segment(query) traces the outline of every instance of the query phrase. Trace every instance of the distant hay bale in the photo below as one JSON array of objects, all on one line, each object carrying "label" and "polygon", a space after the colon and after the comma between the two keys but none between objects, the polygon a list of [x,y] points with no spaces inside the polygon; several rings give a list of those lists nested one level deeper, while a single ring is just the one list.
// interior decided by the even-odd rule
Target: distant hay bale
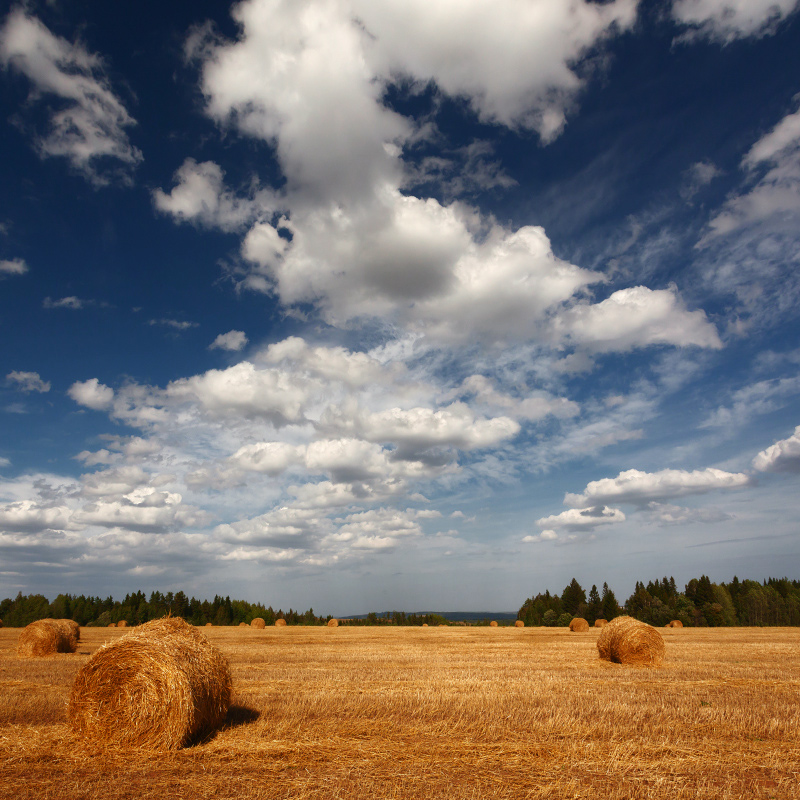
[{"label": "distant hay bale", "polygon": [[598,628],[601,628],[608,624],[606,619],[601,618],[599,618],[595,620],[594,626]]},{"label": "distant hay bale", "polygon": [[34,622],[25,627],[19,636],[17,644],[17,654],[22,657],[41,657],[57,653],[74,653],[77,646],[77,640],[69,628],[58,621],[50,619],[42,619]]},{"label": "distant hay bale", "polygon": [[337,619],[333,618],[328,621],[327,626],[327,627],[331,628],[335,628],[338,627],[339,623]]},{"label": "distant hay bale", "polygon": [[263,629],[267,626],[263,618],[258,617],[251,621],[251,628]]},{"label": "distant hay bale", "polygon": [[287,624],[285,619],[281,618],[275,620],[275,624],[274,622],[275,627],[285,627]]},{"label": "distant hay bale", "polygon": [[70,695],[68,717],[73,733],[89,745],[107,745],[163,751],[178,749],[219,726],[227,715],[232,691],[230,667],[227,660],[197,629],[178,617],[168,617],[144,624],[96,651],[77,674]]},{"label": "distant hay bale", "polygon": [[240,622],[238,626],[241,627],[249,627],[246,622]]},{"label": "distant hay bale", "polygon": [[666,625],[666,627],[675,628],[682,628],[684,627],[682,622],[681,621],[676,619],[677,620],[673,620]]},{"label": "distant hay bale", "polygon": [[490,623],[490,627],[498,627],[498,622],[493,620]]},{"label": "distant hay bale", "polygon": [[524,621],[518,619],[518,620],[515,621],[515,627],[520,628],[525,627],[525,625]]},{"label": "distant hay bale", "polygon": [[213,624],[211,622],[207,622],[206,624],[205,622],[205,627],[213,627]]},{"label": "distant hay bale", "polygon": [[125,620],[121,620],[117,622],[117,627],[124,628],[128,627],[128,622]]},{"label": "distant hay bale", "polygon": [[619,616],[603,627],[597,643],[600,658],[616,663],[638,665],[660,666],[663,662],[665,650],[662,636],[655,628],[628,616]]},{"label": "distant hay bale", "polygon": [[589,626],[588,621],[583,618],[576,617],[571,620],[569,624],[569,630],[573,632],[585,632],[589,630]]},{"label": "distant hay bale", "polygon": [[428,624],[429,623],[424,623],[423,622],[422,627],[425,628],[429,627]]},{"label": "distant hay bale", "polygon": [[3,626],[3,623],[1,619],[0,621],[0,628],[4,627]]},{"label": "distant hay bale", "polygon": [[108,623],[107,627],[110,628],[115,628],[117,627],[116,623],[115,623],[111,622],[113,623]]}]

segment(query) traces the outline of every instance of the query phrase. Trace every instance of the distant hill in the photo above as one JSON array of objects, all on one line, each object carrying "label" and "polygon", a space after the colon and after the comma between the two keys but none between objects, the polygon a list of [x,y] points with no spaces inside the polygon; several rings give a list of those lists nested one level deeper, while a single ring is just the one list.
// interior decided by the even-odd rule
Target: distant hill
[{"label": "distant hill", "polygon": [[[491,620],[517,620],[517,612],[462,611],[445,612],[435,611],[419,611],[417,612],[404,612],[409,615],[413,613],[419,616],[423,616],[427,614],[435,614],[453,622],[459,622],[463,621],[476,622]],[[369,614],[361,614],[345,617],[348,619],[366,619]],[[395,612],[375,612],[379,618],[390,616]]]}]

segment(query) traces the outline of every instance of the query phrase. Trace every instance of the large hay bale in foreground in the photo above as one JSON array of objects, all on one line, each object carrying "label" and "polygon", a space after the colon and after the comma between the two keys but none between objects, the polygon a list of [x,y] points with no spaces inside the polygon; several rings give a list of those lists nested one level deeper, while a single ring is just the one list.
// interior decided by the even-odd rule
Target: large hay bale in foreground
[{"label": "large hay bale in foreground", "polygon": [[599,618],[595,620],[594,626],[598,628],[601,628],[608,624],[607,620],[606,620],[602,618]]},{"label": "large hay bale in foreground", "polygon": [[628,616],[619,616],[603,627],[597,643],[600,658],[616,663],[637,665],[660,666],[663,662],[665,650],[663,638],[655,628]]},{"label": "large hay bale in foreground", "polygon": [[274,622],[275,627],[285,627],[287,624],[285,619],[281,618],[275,620],[275,624]]},{"label": "large hay bale in foreground", "polygon": [[263,629],[267,626],[263,618],[258,617],[251,621],[251,628]]},{"label": "large hay bale in foreground", "polygon": [[677,628],[684,628],[683,623],[679,620],[672,620],[664,627]]},{"label": "large hay bale in foreground", "polygon": [[119,627],[123,628],[128,627],[128,622],[125,620],[121,620],[117,622],[117,627]]},{"label": "large hay bale in foreground", "polygon": [[230,668],[227,659],[195,628],[178,617],[169,617],[147,623],[97,650],[77,674],[70,696],[68,717],[73,732],[88,744],[140,748],[163,751],[177,749],[219,726],[226,716],[230,703],[232,689]]},{"label": "large hay bale in foreground", "polygon": [[331,628],[335,628],[338,627],[339,623],[337,619],[333,618],[328,621],[327,626],[327,627]]},{"label": "large hay bale in foreground", "polygon": [[41,657],[57,653],[74,653],[77,646],[77,640],[69,627],[56,620],[50,619],[42,619],[34,622],[25,627],[19,636],[17,644],[17,654],[22,657]]},{"label": "large hay bale in foreground", "polygon": [[516,620],[515,623],[515,627],[520,628],[524,627],[525,625],[524,621],[520,620]]},{"label": "large hay bale in foreground", "polygon": [[569,626],[569,630],[573,632],[585,632],[589,630],[589,625],[587,620],[583,618],[576,617],[571,620]]}]

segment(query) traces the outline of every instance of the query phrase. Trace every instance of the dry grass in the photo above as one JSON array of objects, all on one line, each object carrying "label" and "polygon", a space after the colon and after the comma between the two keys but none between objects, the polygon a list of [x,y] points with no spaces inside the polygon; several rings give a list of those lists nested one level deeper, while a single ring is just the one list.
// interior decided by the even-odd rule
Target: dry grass
[{"label": "dry grass", "polygon": [[77,748],[66,723],[66,703],[75,673],[104,641],[121,637],[124,631],[84,628],[78,654],[31,661],[15,657],[16,630],[0,630],[0,798],[30,799],[239,798],[246,800],[354,800],[362,798],[402,798],[406,800],[548,799],[760,800],[796,798],[800,774],[800,629],[664,629],[667,656],[662,669],[628,667],[599,660],[595,643],[600,629],[576,638],[567,629],[463,628],[342,628],[332,632],[325,628],[248,629],[213,627],[206,635],[230,659],[236,695],[225,725],[209,741],[159,756],[121,750],[100,755]]}]

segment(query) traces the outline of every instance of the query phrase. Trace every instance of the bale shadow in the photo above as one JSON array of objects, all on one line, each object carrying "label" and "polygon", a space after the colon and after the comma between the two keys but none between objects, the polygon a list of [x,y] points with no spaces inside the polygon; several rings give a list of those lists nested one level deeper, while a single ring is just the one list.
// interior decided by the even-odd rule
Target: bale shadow
[{"label": "bale shadow", "polygon": [[238,727],[248,724],[252,724],[260,718],[261,712],[246,705],[232,704],[229,708],[227,716],[221,727],[224,730]]}]

